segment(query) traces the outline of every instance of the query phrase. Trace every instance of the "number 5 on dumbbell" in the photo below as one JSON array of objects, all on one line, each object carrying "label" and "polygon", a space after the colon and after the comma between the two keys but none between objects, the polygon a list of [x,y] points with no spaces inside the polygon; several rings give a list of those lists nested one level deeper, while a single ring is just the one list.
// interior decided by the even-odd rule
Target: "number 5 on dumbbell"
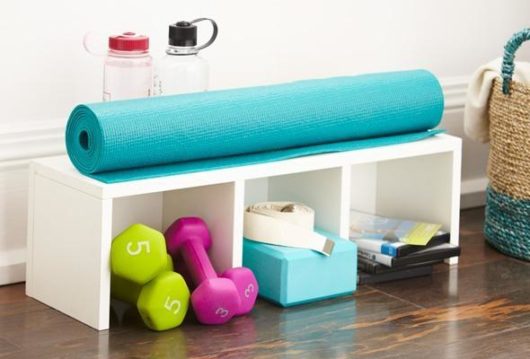
[{"label": "number 5 on dumbbell", "polygon": [[111,254],[111,260],[112,272],[119,277],[129,280],[140,285],[144,285],[155,277],[165,267],[167,260],[167,256],[165,242],[163,235],[159,232],[147,226],[140,224],[133,224],[115,238],[112,243]]},{"label": "number 5 on dumbbell", "polygon": [[181,303],[179,300],[175,299],[173,299],[169,296],[167,296],[165,302],[164,306],[166,309],[174,314],[178,314],[178,311],[179,313],[181,307]]},{"label": "number 5 on dumbbell", "polygon": [[[150,243],[147,241],[139,241],[137,242],[132,241],[128,242],[126,247],[128,255],[135,256],[141,254],[144,249],[145,253],[150,254]],[[136,249],[133,249],[134,246],[136,246]]]}]

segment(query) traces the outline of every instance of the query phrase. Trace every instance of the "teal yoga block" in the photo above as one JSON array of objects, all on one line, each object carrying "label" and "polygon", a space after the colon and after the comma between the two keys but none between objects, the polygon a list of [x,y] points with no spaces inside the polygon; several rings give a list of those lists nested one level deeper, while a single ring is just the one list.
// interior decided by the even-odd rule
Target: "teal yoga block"
[{"label": "teal yoga block", "polygon": [[286,247],[265,244],[245,239],[243,249],[243,265],[251,269],[256,276],[259,286],[259,295],[265,299],[285,307],[350,294],[356,290],[357,274],[357,248],[355,244],[330,233],[318,231],[335,242],[334,250],[331,256],[325,256],[312,250]]}]

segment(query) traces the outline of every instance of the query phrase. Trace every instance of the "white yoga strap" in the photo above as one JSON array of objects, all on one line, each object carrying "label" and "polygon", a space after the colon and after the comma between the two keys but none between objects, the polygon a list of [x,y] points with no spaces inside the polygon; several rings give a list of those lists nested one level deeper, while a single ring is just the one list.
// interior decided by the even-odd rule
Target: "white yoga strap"
[{"label": "white yoga strap", "polygon": [[290,202],[262,202],[250,206],[245,210],[244,221],[244,237],[251,240],[275,245],[291,247],[311,249],[328,256],[333,252],[334,242],[324,236],[314,232],[314,210],[302,204]]}]

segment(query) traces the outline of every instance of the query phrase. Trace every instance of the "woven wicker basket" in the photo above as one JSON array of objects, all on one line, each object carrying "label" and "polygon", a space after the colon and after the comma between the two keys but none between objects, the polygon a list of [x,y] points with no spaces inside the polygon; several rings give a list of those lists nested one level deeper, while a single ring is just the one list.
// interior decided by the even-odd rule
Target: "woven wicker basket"
[{"label": "woven wicker basket", "polygon": [[502,252],[515,257],[523,259],[530,260],[530,200],[525,200],[515,199],[507,195],[500,193],[489,187],[487,190],[487,203],[485,217],[486,218],[484,231],[488,242]]},{"label": "woven wicker basket", "polygon": [[495,80],[489,101],[490,139],[490,150],[488,164],[488,175],[490,183],[487,194],[485,232],[488,242],[501,251],[509,255],[530,261],[530,87],[524,84],[512,81],[515,53],[522,43],[530,39],[530,29],[525,29],[512,37],[505,46],[502,71],[502,79]]}]

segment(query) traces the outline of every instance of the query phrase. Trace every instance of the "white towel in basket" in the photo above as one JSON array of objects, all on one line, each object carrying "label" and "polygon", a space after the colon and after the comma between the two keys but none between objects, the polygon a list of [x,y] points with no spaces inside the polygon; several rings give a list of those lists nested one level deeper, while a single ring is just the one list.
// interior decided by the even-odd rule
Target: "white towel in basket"
[{"label": "white towel in basket", "polygon": [[[502,58],[498,58],[482,66],[476,70],[471,79],[468,89],[464,117],[464,129],[467,136],[476,141],[484,143],[489,142],[489,132],[488,101],[494,79],[501,76]],[[524,62],[515,62],[515,69],[513,77],[514,81],[525,83],[530,85],[530,63]]]}]

